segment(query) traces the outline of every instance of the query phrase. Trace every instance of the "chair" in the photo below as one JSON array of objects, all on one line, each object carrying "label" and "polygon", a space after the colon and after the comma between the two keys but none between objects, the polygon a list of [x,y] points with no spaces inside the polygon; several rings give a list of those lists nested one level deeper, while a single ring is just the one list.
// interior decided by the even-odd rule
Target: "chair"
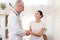
[{"label": "chair", "polygon": [[47,40],[47,35],[43,34],[43,39],[46,40]]}]

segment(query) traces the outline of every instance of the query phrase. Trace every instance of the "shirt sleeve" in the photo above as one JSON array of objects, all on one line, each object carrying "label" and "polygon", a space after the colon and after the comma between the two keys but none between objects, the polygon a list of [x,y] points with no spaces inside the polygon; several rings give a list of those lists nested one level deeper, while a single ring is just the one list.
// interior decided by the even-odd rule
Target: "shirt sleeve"
[{"label": "shirt sleeve", "polygon": [[27,31],[23,30],[21,22],[19,24],[18,20],[15,21],[17,29],[16,35],[20,36],[24,36],[26,32]]}]

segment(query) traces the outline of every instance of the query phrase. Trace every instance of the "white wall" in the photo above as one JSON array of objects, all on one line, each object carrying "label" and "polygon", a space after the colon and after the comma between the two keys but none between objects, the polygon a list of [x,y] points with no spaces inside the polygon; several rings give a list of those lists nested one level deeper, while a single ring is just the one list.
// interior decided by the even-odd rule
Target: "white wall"
[{"label": "white wall", "polygon": [[56,9],[55,20],[54,31],[54,40],[60,40],[60,7],[57,7]]},{"label": "white wall", "polygon": [[55,23],[54,28],[54,40],[60,40],[60,0],[55,0],[54,3],[55,12],[54,13],[55,16],[53,17],[55,18],[54,21],[55,19],[54,25]]},{"label": "white wall", "polygon": [[54,40],[60,40],[60,7],[58,6],[56,7],[55,8],[55,20],[54,31]]}]

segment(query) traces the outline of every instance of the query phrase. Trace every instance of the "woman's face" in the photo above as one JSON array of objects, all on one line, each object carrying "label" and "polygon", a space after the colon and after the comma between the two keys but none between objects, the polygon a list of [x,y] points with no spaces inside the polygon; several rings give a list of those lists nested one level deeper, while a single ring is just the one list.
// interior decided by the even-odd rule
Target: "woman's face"
[{"label": "woman's face", "polygon": [[36,20],[37,19],[41,19],[41,16],[39,12],[36,12],[35,15]]}]

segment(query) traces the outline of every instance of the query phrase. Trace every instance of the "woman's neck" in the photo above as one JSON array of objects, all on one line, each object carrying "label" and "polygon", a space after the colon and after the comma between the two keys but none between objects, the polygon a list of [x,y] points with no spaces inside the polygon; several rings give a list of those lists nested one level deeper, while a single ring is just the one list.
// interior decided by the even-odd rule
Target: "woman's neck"
[{"label": "woman's neck", "polygon": [[40,18],[39,20],[36,20],[36,24],[37,23],[41,22]]}]

